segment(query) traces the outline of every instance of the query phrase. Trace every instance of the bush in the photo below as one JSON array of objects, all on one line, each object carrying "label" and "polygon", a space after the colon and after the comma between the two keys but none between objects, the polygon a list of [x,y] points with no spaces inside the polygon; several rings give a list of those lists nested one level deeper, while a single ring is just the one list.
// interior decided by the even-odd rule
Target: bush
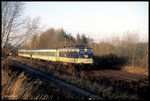
[{"label": "bush", "polygon": [[95,64],[101,67],[99,68],[101,68],[105,69],[103,68],[108,69],[120,69],[122,65],[126,64],[128,59],[125,57],[119,57],[115,54],[111,53],[107,54],[97,57],[99,56],[94,56],[94,58],[93,58],[95,63],[97,63]]}]

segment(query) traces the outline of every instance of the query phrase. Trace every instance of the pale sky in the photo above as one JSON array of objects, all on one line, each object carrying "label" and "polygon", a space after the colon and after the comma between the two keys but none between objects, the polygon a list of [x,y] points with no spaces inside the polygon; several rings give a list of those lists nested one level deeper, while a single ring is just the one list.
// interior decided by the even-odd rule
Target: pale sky
[{"label": "pale sky", "polygon": [[148,2],[25,2],[25,7],[24,11],[25,15],[30,17],[32,18],[36,17],[40,17],[40,21],[41,25],[45,25],[45,30],[49,28],[54,28],[56,29],[63,28],[67,34],[71,33],[75,38],[77,33],[81,34],[85,32],[85,35],[90,37],[94,39],[97,42],[101,41],[102,39],[106,39],[114,36],[118,36],[122,37],[123,36],[125,32],[129,31],[134,32],[138,32],[141,39],[141,40],[145,40],[148,41],[148,31],[149,33],[148,27],[149,23],[148,22]]}]

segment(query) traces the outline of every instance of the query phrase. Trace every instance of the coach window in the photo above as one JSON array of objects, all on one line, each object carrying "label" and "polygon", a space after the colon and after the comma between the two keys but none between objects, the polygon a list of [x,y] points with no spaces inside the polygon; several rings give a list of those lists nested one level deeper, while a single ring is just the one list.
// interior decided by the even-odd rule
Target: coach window
[{"label": "coach window", "polygon": [[73,52],[70,52],[70,58],[73,58]]},{"label": "coach window", "polygon": [[70,52],[67,52],[67,57],[70,57]]},{"label": "coach window", "polygon": [[62,52],[59,52],[59,56],[60,58],[62,54],[60,53]]},{"label": "coach window", "polygon": [[65,53],[64,51],[64,57],[68,56],[67,55],[66,51]]},{"label": "coach window", "polygon": [[63,55],[63,53],[61,52],[59,52],[59,56],[62,57]]},{"label": "coach window", "polygon": [[71,52],[69,52],[69,58],[71,58]]},{"label": "coach window", "polygon": [[63,57],[63,53],[61,51],[59,54],[60,57]]},{"label": "coach window", "polygon": [[66,52],[66,57],[69,57],[69,52]]},{"label": "coach window", "polygon": [[70,58],[73,58],[73,52],[70,52]]},{"label": "coach window", "polygon": [[70,52],[68,50],[67,54],[68,52],[68,56],[70,59]]},{"label": "coach window", "polygon": [[74,52],[71,52],[71,57],[74,58]]},{"label": "coach window", "polygon": [[61,52],[61,57],[64,57],[64,52]]},{"label": "coach window", "polygon": [[64,52],[61,52],[61,57],[64,57]]},{"label": "coach window", "polygon": [[71,58],[74,58],[74,55],[72,51],[71,54]]},{"label": "coach window", "polygon": [[62,51],[62,57],[66,56],[65,55],[64,51],[63,53]]},{"label": "coach window", "polygon": [[69,56],[68,55],[66,51],[65,53],[65,57]]},{"label": "coach window", "polygon": [[78,58],[79,56],[79,52],[75,52],[75,57]]},{"label": "coach window", "polygon": [[71,55],[71,52],[68,52],[68,56],[70,59]]}]

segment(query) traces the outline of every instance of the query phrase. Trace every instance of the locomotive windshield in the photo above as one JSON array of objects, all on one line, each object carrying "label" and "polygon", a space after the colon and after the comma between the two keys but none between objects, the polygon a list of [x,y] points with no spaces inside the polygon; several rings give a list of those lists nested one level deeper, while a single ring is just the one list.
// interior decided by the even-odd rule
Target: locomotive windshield
[{"label": "locomotive windshield", "polygon": [[92,56],[92,51],[90,50],[84,51],[86,50],[80,50],[79,53],[79,57],[82,58],[91,58]]}]

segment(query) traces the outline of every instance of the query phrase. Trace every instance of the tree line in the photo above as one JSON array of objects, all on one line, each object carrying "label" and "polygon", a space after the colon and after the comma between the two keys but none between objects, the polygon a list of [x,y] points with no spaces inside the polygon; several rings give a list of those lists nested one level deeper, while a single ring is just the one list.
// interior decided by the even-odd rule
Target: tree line
[{"label": "tree line", "polygon": [[108,39],[98,42],[100,43],[93,42],[95,41],[91,38],[84,36],[87,34],[80,34],[78,33],[75,38],[70,34],[72,33],[67,34],[63,29],[55,29],[51,28],[45,31],[40,34],[37,33],[33,34],[29,42],[23,45],[22,48],[23,49],[54,49],[68,47],[73,47],[78,46],[89,47],[93,49],[93,55],[96,56],[102,56],[110,54],[114,54],[119,57],[125,57],[127,61],[127,64],[133,66],[137,66],[148,67],[148,43],[144,42],[146,43],[139,42],[139,38],[138,33],[127,32],[123,37],[125,38],[121,39],[118,37],[114,37],[108,40]]},{"label": "tree line", "polygon": [[39,35],[38,33],[33,34],[29,42],[23,46],[23,48],[28,49],[50,49],[61,48],[68,47],[83,46],[88,46],[88,39],[83,33],[80,37],[80,34],[77,34],[77,37],[75,38],[70,34],[72,33],[68,34],[62,29],[56,29],[58,30],[51,28],[50,28]]}]

